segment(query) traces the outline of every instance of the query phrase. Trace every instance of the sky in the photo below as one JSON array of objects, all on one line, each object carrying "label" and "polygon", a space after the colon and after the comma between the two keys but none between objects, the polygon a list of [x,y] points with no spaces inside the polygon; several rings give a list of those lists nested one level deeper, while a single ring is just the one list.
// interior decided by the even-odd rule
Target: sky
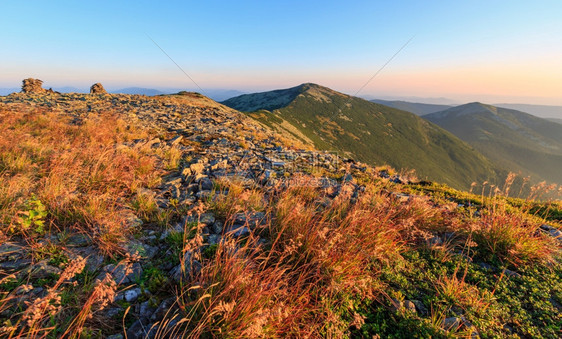
[{"label": "sky", "polygon": [[[206,89],[229,89],[249,92],[291,87],[307,82],[317,83],[352,95],[389,98],[394,97],[447,98],[461,102],[480,101],[491,103],[504,102],[562,105],[562,1],[329,1],[219,1],[167,1],[159,4],[154,1],[4,1],[1,8],[0,87],[19,87],[23,78],[32,77],[42,79],[47,87],[71,86],[85,88],[98,81],[109,89],[127,87]],[[189,76],[185,75],[174,63],[178,64]]]}]

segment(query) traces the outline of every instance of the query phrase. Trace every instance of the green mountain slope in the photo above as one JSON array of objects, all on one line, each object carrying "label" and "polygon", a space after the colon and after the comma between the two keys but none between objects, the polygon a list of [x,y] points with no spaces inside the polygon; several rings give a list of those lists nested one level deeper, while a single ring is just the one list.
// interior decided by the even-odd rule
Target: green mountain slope
[{"label": "green mountain slope", "polygon": [[415,169],[419,177],[446,183],[459,188],[468,188],[473,181],[481,182],[496,178],[498,172],[491,162],[449,132],[413,114],[343,94],[315,84],[304,84],[293,88],[269,92],[244,95],[224,101],[225,105],[244,112],[254,112],[249,115],[259,121],[279,131],[284,131],[304,141],[312,142],[317,149],[336,151],[344,156],[348,156],[367,163],[377,165],[387,164],[399,169]]},{"label": "green mountain slope", "polygon": [[388,100],[374,99],[369,101],[380,104],[394,108],[406,111],[422,116],[423,115],[441,111],[452,107],[454,106],[449,105],[429,104],[412,102],[397,100]]},{"label": "green mountain slope", "polygon": [[562,183],[562,125],[518,111],[477,103],[471,103],[423,116],[428,120],[437,124],[451,132],[474,147],[490,159],[507,168],[520,171],[526,175],[531,175],[538,179]]}]

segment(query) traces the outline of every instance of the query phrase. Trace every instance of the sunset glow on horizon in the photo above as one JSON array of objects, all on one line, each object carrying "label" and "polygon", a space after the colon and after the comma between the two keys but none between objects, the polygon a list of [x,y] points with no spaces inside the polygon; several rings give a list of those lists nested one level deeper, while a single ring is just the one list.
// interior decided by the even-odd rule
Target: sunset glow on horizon
[{"label": "sunset glow on horizon", "polygon": [[44,80],[47,87],[86,87],[95,82],[102,82],[106,88],[136,87],[197,89],[195,85],[150,40],[149,36],[203,88],[217,88],[249,92],[291,87],[306,82],[313,82],[353,95],[411,38],[415,38],[357,95],[371,97],[415,96],[424,97],[445,97],[456,101],[521,102],[562,106],[562,4],[558,1],[546,1],[539,3],[516,2],[422,3],[409,1],[407,6],[358,1],[343,4],[335,1],[291,1],[275,4],[256,1],[187,3],[175,1],[160,6],[148,1],[115,3],[103,1],[92,3],[59,2],[55,5],[33,2],[4,4],[4,20],[0,25],[7,34],[0,55],[0,88],[19,88],[22,78],[33,77]]}]

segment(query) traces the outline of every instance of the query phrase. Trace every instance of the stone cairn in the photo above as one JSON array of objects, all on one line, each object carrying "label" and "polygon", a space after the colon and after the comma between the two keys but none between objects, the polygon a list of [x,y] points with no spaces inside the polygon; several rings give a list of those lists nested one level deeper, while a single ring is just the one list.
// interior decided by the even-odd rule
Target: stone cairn
[{"label": "stone cairn", "polygon": [[42,85],[43,81],[38,79],[29,78],[22,80],[22,92],[25,93],[29,93],[33,94],[40,93],[44,93],[48,91],[42,87]]},{"label": "stone cairn", "polygon": [[94,83],[90,88],[90,94],[107,94],[107,91],[106,91],[101,83]]}]

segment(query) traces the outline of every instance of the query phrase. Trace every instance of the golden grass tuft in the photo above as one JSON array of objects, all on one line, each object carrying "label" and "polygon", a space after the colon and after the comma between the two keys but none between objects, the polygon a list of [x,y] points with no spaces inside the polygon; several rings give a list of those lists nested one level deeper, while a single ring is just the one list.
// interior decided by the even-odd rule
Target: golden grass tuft
[{"label": "golden grass tuft", "polygon": [[149,186],[161,173],[157,168],[157,159],[152,155],[131,152],[131,147],[117,147],[136,139],[147,138],[147,132],[128,124],[116,115],[110,113],[87,117],[84,121],[72,122],[70,116],[35,109],[25,112],[1,111],[0,134],[0,218],[2,222],[0,229],[4,234],[20,235],[27,237],[47,231],[42,229],[23,229],[21,221],[13,216],[34,213],[28,206],[33,196],[46,208],[45,227],[54,231],[70,229],[89,234],[104,254],[111,255],[117,251],[128,231],[124,226],[127,221],[120,212],[127,207],[127,201],[136,195],[135,188]]}]

